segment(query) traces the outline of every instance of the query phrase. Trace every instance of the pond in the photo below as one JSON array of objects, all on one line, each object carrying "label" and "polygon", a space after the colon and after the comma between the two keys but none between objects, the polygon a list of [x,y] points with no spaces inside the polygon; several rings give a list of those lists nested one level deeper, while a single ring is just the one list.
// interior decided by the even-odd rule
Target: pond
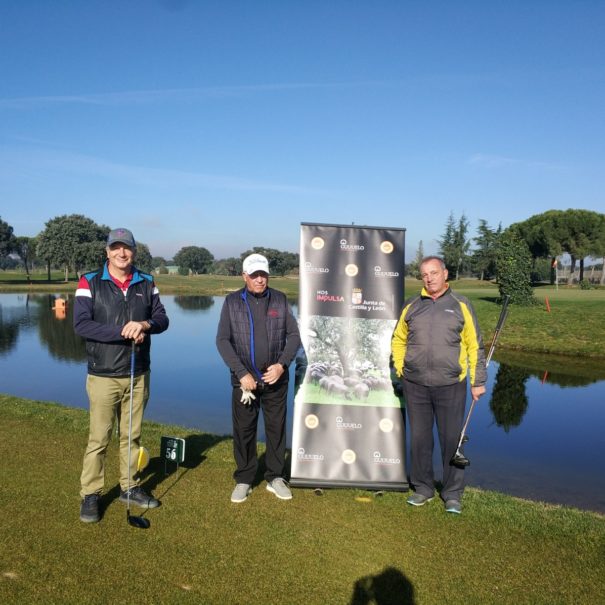
[{"label": "pond", "polygon": [[[574,359],[497,352],[489,368],[488,393],[475,408],[468,433],[470,438],[465,451],[472,463],[467,470],[467,484],[532,499],[564,504],[605,513],[605,477],[600,456],[604,447],[603,422],[605,407],[605,369],[601,369],[602,364]],[[171,320],[169,331],[152,339],[152,391],[145,418],[218,434],[231,434],[230,389],[228,372],[217,352],[214,342],[223,297],[163,295],[162,299]],[[0,294],[0,392],[27,398],[58,402],[69,406],[87,408],[85,388],[86,362],[84,342],[74,334],[71,321],[71,305],[68,301],[65,319],[56,318],[54,295]],[[289,442],[291,437],[293,388],[290,389],[288,414]],[[264,438],[262,424],[258,436]]]}]

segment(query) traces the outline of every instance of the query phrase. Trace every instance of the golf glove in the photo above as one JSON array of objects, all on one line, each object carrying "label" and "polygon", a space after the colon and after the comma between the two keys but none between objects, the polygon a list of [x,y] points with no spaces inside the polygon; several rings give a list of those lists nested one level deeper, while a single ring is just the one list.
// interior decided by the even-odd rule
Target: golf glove
[{"label": "golf glove", "polygon": [[256,397],[251,390],[243,389],[242,390],[242,396],[240,400],[244,405],[248,405],[251,404],[252,400],[256,400]]}]

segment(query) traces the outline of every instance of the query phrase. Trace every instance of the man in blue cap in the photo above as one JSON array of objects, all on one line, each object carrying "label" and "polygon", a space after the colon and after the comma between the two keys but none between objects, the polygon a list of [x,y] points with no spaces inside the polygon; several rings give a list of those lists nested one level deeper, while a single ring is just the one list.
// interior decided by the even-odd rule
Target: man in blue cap
[{"label": "man in blue cap", "polygon": [[[168,328],[169,321],[151,275],[139,271],[134,265],[136,243],[131,230],[119,228],[110,231],[106,247],[107,261],[101,269],[83,275],[79,282],[74,303],[74,328],[77,334],[85,338],[88,358],[88,373],[86,387],[90,405],[90,428],[81,477],[81,494],[80,520],[84,522],[96,522],[100,520],[100,499],[104,484],[105,458],[115,419],[118,414],[120,431],[120,501],[146,508],[155,508],[161,503],[140,487],[137,480],[128,480],[135,476],[144,410],[149,397],[150,363],[150,334],[160,334]],[[129,418],[130,402],[132,340],[135,344],[132,420]],[[128,451],[128,430],[131,426],[131,452]]]}]

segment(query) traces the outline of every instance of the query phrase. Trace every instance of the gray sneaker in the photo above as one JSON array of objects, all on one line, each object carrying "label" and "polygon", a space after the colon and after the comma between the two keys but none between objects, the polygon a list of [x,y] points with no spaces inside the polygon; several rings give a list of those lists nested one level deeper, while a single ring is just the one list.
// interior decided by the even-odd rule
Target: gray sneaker
[{"label": "gray sneaker", "polygon": [[278,477],[274,479],[269,483],[267,483],[266,489],[270,492],[274,494],[280,499],[284,500],[288,500],[292,499],[292,493],[284,479]]},{"label": "gray sneaker", "polygon": [[415,493],[407,498],[407,503],[414,506],[421,506],[431,501],[433,499],[432,495],[430,498],[419,493]]},{"label": "gray sneaker", "polygon": [[160,506],[161,502],[149,494],[139,486],[135,486],[128,491],[121,491],[119,499],[121,503],[128,504],[128,503],[146,509],[152,509]]},{"label": "gray sneaker", "polygon": [[457,500],[453,499],[448,499],[450,500],[445,501],[445,511],[451,513],[457,514],[461,514],[462,510],[461,502]]},{"label": "gray sneaker", "polygon": [[238,483],[235,487],[231,495],[231,502],[236,503],[240,503],[245,501],[251,491],[251,487],[250,484]]}]

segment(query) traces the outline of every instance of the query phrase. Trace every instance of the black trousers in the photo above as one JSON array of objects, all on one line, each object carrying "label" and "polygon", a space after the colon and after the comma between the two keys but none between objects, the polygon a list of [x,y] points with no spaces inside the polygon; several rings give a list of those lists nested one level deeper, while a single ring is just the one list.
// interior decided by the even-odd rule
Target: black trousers
[{"label": "black trousers", "polygon": [[283,476],[285,464],[286,436],[286,422],[288,381],[284,380],[272,385],[264,385],[254,391],[256,398],[251,404],[245,405],[240,401],[243,392],[240,387],[234,387],[232,393],[232,410],[234,453],[236,469],[233,475],[236,483],[243,483],[252,484],[254,480],[258,466],[257,449],[257,429],[259,412],[262,408],[266,437],[265,478],[268,482]]},{"label": "black trousers", "polygon": [[434,447],[433,425],[436,420],[443,467],[443,486],[440,496],[444,501],[450,499],[460,500],[464,489],[464,470],[450,464],[450,459],[456,451],[464,419],[467,388],[467,380],[451,385],[436,387],[428,387],[404,380],[403,385],[410,428],[411,472],[410,478],[416,492],[431,498],[434,493],[433,451]]}]

